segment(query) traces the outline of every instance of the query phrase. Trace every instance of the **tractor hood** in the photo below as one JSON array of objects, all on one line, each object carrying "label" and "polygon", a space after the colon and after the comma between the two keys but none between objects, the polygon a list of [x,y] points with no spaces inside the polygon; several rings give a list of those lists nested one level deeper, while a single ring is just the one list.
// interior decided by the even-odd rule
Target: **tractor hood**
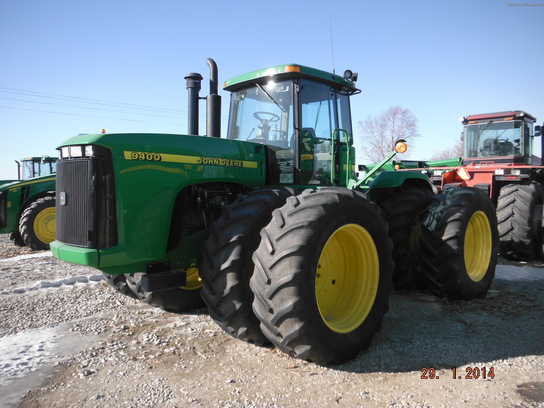
[{"label": "tractor hood", "polygon": [[25,186],[42,182],[47,181],[55,180],[55,175],[47,175],[45,176],[35,177],[35,178],[24,180],[17,180],[4,182],[3,184],[0,184],[0,191],[9,190],[16,188],[24,187]]},{"label": "tractor hood", "polygon": [[80,135],[71,138],[57,148],[61,153],[61,159],[90,157],[94,154],[93,145],[108,149],[114,158],[133,161],[171,163],[258,169],[265,160],[265,153],[262,146],[254,143],[232,140],[199,136],[172,134],[154,134],[113,133],[109,134]]}]

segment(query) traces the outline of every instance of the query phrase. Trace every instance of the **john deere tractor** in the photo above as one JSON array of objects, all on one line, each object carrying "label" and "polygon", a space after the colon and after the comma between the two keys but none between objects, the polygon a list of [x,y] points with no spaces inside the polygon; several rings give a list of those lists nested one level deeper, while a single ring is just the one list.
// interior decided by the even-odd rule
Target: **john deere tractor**
[{"label": "john deere tractor", "polygon": [[40,157],[31,157],[16,161],[18,166],[18,180],[0,180],[0,233],[10,233],[10,238],[15,245],[22,246],[27,246],[34,250],[44,250],[49,249],[49,243],[55,239],[55,185],[56,157],[44,156]]},{"label": "john deere tractor", "polygon": [[116,289],[168,310],[180,311],[206,304],[211,317],[231,336],[259,345],[269,342],[294,357],[323,362],[343,362],[368,346],[386,314],[391,286],[410,286],[416,281],[442,296],[469,299],[485,294],[493,279],[497,252],[497,221],[490,198],[477,189],[462,188],[435,194],[427,176],[416,172],[383,172],[369,184],[356,179],[350,105],[350,97],[360,92],[350,71],[341,76],[295,64],[276,66],[226,80],[223,88],[232,94],[227,138],[220,138],[220,97],[217,92],[217,66],[210,59],[210,93],[207,97],[207,136],[198,136],[198,101],[202,75],[193,72],[186,76],[189,99],[189,134],[109,134],[83,135],[71,138],[60,147],[57,177],[57,236],[50,248],[58,259],[99,268]]}]

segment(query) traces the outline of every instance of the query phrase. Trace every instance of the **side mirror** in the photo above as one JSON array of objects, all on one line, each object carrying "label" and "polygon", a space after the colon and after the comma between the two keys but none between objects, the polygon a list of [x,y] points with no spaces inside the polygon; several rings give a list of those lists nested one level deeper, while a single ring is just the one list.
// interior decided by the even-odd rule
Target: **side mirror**
[{"label": "side mirror", "polygon": [[542,129],[540,125],[538,125],[534,127],[534,137],[537,137],[542,136]]}]

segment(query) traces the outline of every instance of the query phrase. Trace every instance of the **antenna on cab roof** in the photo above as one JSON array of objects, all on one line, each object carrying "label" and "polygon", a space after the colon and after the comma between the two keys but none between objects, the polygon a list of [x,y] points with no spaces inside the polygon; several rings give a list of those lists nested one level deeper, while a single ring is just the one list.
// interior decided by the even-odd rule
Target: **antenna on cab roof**
[{"label": "antenna on cab roof", "polygon": [[333,37],[332,24],[332,18],[331,14],[329,14],[329,18],[330,34],[331,49],[332,63],[332,71],[334,75],[335,73],[335,68],[334,49]]}]

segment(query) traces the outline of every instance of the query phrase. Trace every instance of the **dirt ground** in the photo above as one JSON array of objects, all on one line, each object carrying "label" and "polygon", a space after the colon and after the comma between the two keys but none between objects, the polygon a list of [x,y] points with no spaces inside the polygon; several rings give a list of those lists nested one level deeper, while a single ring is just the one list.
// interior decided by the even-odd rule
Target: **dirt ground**
[{"label": "dirt ground", "polygon": [[[447,301],[422,292],[394,291],[381,332],[376,335],[370,348],[343,365],[323,366],[292,358],[272,348],[254,346],[234,339],[223,333],[207,315],[204,309],[180,315],[165,312],[119,294],[96,277],[97,271],[60,262],[45,252],[34,258],[25,251],[10,250],[4,238],[0,243],[0,340],[15,340],[24,335],[43,340],[52,329],[49,358],[26,375],[7,378],[0,386],[5,407],[300,407],[360,406],[371,407],[544,407],[544,280],[505,280],[501,273],[501,265],[487,297],[471,301]],[[524,264],[508,263],[511,271],[530,269],[538,274],[542,263]],[[87,278],[67,279],[82,275]]]}]

